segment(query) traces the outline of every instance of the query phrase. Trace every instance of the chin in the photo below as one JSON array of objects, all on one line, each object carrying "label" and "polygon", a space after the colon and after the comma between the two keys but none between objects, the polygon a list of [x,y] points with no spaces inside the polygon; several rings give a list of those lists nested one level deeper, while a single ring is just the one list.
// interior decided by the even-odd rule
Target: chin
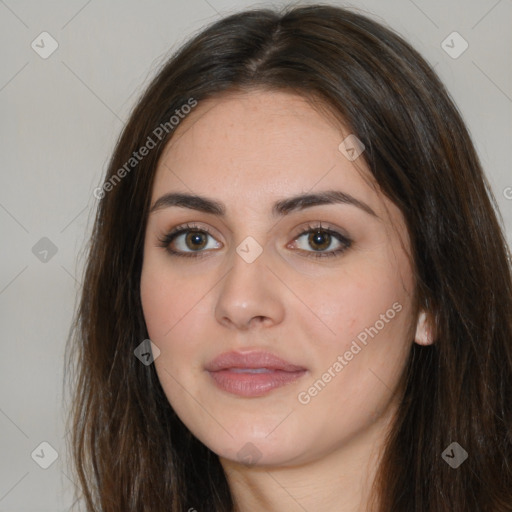
[{"label": "chin", "polygon": [[299,460],[305,460],[306,456],[304,442],[300,435],[283,429],[279,434],[275,432],[269,435],[279,422],[275,422],[272,426],[262,424],[259,429],[262,433],[255,433],[255,424],[248,425],[244,428],[239,425],[236,430],[225,424],[225,428],[232,434],[232,438],[226,431],[222,436],[217,435],[218,430],[208,429],[208,432],[199,432],[195,434],[198,439],[221,458],[236,463],[247,465],[263,466],[267,465],[278,466],[291,465]]}]

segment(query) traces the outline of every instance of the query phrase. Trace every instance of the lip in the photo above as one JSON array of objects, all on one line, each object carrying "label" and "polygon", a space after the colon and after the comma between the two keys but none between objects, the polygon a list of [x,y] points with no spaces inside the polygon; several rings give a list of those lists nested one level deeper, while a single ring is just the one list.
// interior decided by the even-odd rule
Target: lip
[{"label": "lip", "polygon": [[220,389],[239,396],[250,397],[262,396],[277,388],[293,382],[303,376],[307,372],[306,368],[291,363],[269,352],[258,351],[244,353],[238,352],[226,352],[212,360],[205,368],[215,383]]}]

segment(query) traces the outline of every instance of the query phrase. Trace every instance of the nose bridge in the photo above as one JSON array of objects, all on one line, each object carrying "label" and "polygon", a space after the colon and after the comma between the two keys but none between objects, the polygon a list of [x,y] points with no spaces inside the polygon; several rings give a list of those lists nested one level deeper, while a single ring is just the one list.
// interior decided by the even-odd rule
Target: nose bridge
[{"label": "nose bridge", "polygon": [[285,311],[280,296],[280,291],[273,281],[272,274],[266,266],[270,266],[270,251],[266,250],[252,237],[247,237],[236,247],[231,256],[230,269],[220,284],[215,312],[218,322],[234,324],[240,328],[247,327],[253,318],[258,318],[268,323],[280,322]]}]

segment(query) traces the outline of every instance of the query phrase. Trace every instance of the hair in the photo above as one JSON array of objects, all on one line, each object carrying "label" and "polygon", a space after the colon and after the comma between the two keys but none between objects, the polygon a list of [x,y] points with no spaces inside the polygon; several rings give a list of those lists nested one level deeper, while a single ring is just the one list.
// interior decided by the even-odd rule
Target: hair
[{"label": "hair", "polygon": [[[88,512],[181,511],[185,510],[234,511],[234,502],[219,457],[194,437],[174,412],[163,391],[153,365],[142,365],[133,352],[148,336],[141,305],[140,286],[144,236],[154,177],[160,156],[174,132],[168,129],[162,138],[153,135],[184,104],[226,94],[255,90],[282,91],[301,95],[326,114],[331,113],[366,145],[361,157],[383,193],[402,211],[410,239],[417,306],[425,310],[434,323],[435,342],[427,347],[412,343],[400,385],[403,391],[374,482],[375,512],[499,512],[512,510],[512,284],[510,256],[496,202],[462,117],[442,82],[420,54],[391,29],[354,10],[319,4],[306,6],[287,6],[281,10],[257,9],[235,13],[213,23],[185,43],[160,68],[132,112],[118,140],[104,179],[114,186],[103,188],[87,252],[82,291],[66,350],[71,350],[66,363],[73,371],[73,402],[69,417],[72,457]],[[442,452],[454,441],[467,451],[468,459],[455,470],[442,459]],[[155,146],[143,159],[132,162],[133,153],[146,144],[150,137]],[[120,171],[129,161],[130,167],[120,180]]]}]

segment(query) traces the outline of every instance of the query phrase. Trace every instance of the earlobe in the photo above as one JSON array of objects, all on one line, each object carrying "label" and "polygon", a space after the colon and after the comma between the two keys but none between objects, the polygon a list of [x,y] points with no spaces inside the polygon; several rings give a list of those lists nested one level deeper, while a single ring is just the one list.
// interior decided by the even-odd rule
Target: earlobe
[{"label": "earlobe", "polygon": [[421,311],[421,312],[418,318],[415,337],[414,340],[417,344],[425,346],[433,344],[432,326],[430,321],[425,311]]}]

